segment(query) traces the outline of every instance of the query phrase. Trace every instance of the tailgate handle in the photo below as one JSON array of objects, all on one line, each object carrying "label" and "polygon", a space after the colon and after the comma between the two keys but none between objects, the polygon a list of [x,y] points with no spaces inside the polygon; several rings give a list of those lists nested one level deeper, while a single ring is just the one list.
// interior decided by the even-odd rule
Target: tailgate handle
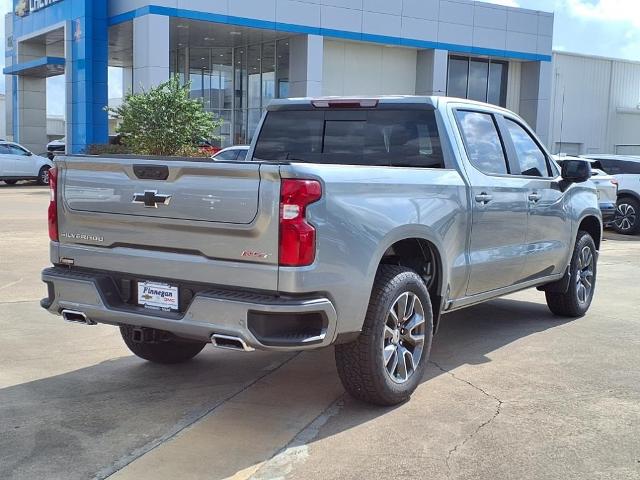
[{"label": "tailgate handle", "polygon": [[134,165],[133,167],[134,173],[137,178],[147,180],[167,180],[169,174],[169,170],[167,166],[161,165]]}]

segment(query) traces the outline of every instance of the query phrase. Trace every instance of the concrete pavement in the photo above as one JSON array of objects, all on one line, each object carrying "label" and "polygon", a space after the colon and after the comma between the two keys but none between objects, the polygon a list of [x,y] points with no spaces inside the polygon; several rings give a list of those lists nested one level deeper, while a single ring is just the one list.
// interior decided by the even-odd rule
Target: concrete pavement
[{"label": "concrete pavement", "polygon": [[45,292],[38,273],[48,262],[46,223],[47,190],[38,187],[0,187],[0,413],[0,479],[127,479],[318,478],[585,479],[640,479],[640,317],[637,306],[640,290],[636,276],[640,263],[640,239],[609,235],[601,252],[597,296],[587,317],[572,322],[551,316],[539,291],[529,291],[446,316],[435,342],[427,375],[410,402],[391,409],[372,408],[345,396],[335,373],[331,349],[297,355],[223,352],[208,348],[191,363],[170,367],[151,365],[131,356],[113,327],[69,325],[39,309],[38,302]]}]

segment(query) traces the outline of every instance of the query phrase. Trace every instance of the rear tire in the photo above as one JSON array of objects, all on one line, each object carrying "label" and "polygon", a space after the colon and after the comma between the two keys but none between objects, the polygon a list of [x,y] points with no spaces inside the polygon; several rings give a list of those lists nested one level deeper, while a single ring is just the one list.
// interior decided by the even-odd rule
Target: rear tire
[{"label": "rear tire", "polygon": [[545,292],[546,299],[548,307],[555,315],[576,318],[584,316],[588,310],[592,301],[595,290],[597,269],[597,252],[594,241],[588,232],[579,231],[569,269],[570,275],[569,287],[566,293]]},{"label": "rear tire", "polygon": [[50,167],[48,166],[43,166],[39,171],[37,183],[40,185],[48,185],[49,183],[49,173]]},{"label": "rear tire", "polygon": [[347,392],[361,401],[384,406],[396,405],[407,400],[419,385],[428,361],[433,334],[433,315],[429,293],[421,277],[414,271],[405,267],[390,265],[381,265],[376,276],[368,309],[361,334],[354,342],[335,346],[335,356],[338,373]]},{"label": "rear tire", "polygon": [[12,186],[16,184],[17,184],[18,180],[4,180],[5,184]]},{"label": "rear tire", "polygon": [[160,340],[139,342],[134,341],[133,336],[134,328],[129,326],[121,326],[120,329],[123,340],[129,349],[137,356],[148,361],[161,364],[175,364],[185,362],[195,357],[205,347],[206,343],[200,342],[192,342],[178,339],[165,332],[156,331],[160,336]]},{"label": "rear tire", "polygon": [[640,202],[634,198],[630,197],[621,197],[617,203],[615,216],[612,223],[614,228],[617,233],[628,235],[634,235],[640,232]]}]

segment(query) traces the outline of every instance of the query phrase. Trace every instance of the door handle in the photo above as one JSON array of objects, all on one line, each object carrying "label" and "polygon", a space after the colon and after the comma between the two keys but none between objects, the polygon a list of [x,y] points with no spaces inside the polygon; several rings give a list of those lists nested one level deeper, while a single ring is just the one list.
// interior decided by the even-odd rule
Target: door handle
[{"label": "door handle", "polygon": [[541,195],[536,192],[529,194],[528,198],[530,202],[536,203],[542,199]]},{"label": "door handle", "polygon": [[492,195],[487,194],[486,192],[482,192],[482,193],[475,196],[475,198],[476,202],[485,205],[490,202],[493,198]]}]

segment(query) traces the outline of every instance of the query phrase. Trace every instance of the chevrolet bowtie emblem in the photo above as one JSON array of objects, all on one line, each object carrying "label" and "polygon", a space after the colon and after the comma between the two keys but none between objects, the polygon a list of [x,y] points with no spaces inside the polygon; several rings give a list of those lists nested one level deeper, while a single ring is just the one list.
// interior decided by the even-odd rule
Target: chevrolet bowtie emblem
[{"label": "chevrolet bowtie emblem", "polygon": [[147,208],[158,208],[158,204],[163,205],[169,205],[172,196],[170,195],[158,194],[158,190],[145,190],[144,193],[135,193],[133,196],[133,203],[138,203],[143,204]]}]

